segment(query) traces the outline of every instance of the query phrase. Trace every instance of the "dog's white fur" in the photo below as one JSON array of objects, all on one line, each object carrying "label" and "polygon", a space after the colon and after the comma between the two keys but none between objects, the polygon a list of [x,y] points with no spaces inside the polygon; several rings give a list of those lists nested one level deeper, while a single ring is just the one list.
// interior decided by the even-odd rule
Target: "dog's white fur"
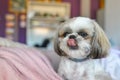
[{"label": "dog's white fur", "polygon": [[[107,56],[109,51],[110,45],[108,40],[104,32],[96,22],[88,18],[82,17],[77,17],[69,20],[60,25],[60,26],[55,37],[54,46],[55,50],[61,57],[61,61],[59,65],[58,73],[59,73],[61,77],[63,77],[64,80],[112,80],[110,76],[104,71],[98,62],[96,62],[96,59],[102,58]],[[72,41],[73,40],[70,44],[68,42],[70,38],[71,35],[75,37],[75,39],[74,41],[72,37]],[[70,59],[79,59],[84,61],[77,62]],[[71,48],[71,46],[68,45],[72,45],[73,48]]]}]

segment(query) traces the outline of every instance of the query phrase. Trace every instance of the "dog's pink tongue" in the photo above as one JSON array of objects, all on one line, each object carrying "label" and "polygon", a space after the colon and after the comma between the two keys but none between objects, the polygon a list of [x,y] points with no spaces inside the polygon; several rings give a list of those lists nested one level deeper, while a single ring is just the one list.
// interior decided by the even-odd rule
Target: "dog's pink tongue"
[{"label": "dog's pink tongue", "polygon": [[77,45],[75,39],[69,39],[67,42],[68,46],[76,46]]}]

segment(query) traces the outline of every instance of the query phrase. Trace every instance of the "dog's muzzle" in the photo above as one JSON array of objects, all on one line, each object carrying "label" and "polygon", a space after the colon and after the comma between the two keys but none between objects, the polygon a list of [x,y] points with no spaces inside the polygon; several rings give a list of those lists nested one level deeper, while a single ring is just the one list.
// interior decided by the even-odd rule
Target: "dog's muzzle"
[{"label": "dog's muzzle", "polygon": [[67,44],[70,49],[78,49],[78,44],[76,38],[76,36],[72,35],[70,35],[68,41],[67,39]]}]

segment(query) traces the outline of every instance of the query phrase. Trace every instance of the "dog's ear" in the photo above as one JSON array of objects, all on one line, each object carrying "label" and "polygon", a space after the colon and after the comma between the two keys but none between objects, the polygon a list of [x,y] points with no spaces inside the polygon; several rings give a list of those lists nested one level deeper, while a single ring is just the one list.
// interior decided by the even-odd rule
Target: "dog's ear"
[{"label": "dog's ear", "polygon": [[93,37],[91,44],[92,42],[92,48],[90,56],[91,58],[95,58],[96,59],[106,57],[108,55],[110,47],[110,44],[108,39],[101,27],[96,23],[98,22],[92,21],[95,27],[94,28],[95,31]]},{"label": "dog's ear", "polygon": [[59,37],[59,32],[60,28],[59,27],[57,31],[56,29],[56,34],[54,38],[54,49],[56,53],[60,56],[65,56],[64,52],[60,49],[60,45],[58,44],[60,44]]}]

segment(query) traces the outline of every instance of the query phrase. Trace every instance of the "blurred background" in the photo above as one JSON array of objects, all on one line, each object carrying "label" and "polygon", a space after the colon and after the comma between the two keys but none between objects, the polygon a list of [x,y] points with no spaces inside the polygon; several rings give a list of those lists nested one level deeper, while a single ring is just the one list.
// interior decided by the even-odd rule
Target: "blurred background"
[{"label": "blurred background", "polygon": [[106,33],[111,43],[112,47],[114,47],[119,48],[120,46],[120,14],[120,4],[119,6],[120,0],[76,0],[0,0],[0,37],[2,37],[15,41],[26,44],[29,46],[37,47],[38,48],[53,49],[53,37],[55,34],[56,29],[60,23],[61,23],[70,18],[80,16],[88,17],[97,21]]}]

